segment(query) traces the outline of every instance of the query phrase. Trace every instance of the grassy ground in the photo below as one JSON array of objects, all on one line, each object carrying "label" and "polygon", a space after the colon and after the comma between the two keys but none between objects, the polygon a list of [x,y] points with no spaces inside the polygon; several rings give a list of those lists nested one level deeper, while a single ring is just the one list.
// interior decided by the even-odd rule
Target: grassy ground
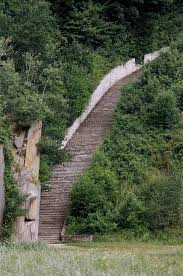
[{"label": "grassy ground", "polygon": [[11,275],[20,276],[24,276],[52,275],[50,276],[71,275],[77,276],[84,275],[122,275],[126,276],[131,275],[137,276],[160,275],[178,275],[183,276],[183,245],[160,245],[137,242],[107,242],[101,243],[81,244],[75,244],[74,246],[64,245],[51,246],[41,245],[36,245],[32,246],[27,244],[7,246],[0,245],[0,276],[7,276]]}]

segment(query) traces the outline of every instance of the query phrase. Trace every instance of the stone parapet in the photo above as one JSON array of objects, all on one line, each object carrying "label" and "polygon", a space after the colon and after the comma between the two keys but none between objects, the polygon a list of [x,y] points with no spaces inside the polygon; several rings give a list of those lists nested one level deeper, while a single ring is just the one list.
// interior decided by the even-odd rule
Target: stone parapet
[{"label": "stone parapet", "polygon": [[113,69],[107,74],[104,77],[94,91],[91,96],[88,104],[83,112],[74,122],[67,130],[66,135],[62,143],[62,148],[65,148],[68,143],[72,138],[81,125],[92,111],[106,93],[111,87],[121,79],[132,74],[133,73],[137,71],[141,68],[147,63],[152,61],[160,57],[161,53],[169,51],[169,47],[165,47],[155,52],[154,52],[146,54],[144,57],[144,64],[142,65],[137,64],[135,58],[131,59],[124,64],[118,66]]}]

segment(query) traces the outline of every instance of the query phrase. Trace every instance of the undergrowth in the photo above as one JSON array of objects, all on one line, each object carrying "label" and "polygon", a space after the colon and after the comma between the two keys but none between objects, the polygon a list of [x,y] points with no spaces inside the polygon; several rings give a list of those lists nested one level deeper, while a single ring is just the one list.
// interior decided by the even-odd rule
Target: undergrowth
[{"label": "undergrowth", "polygon": [[[21,128],[27,128],[36,120],[43,120],[43,131],[42,140],[39,145],[41,153],[41,162],[40,179],[42,183],[46,183],[50,176],[53,165],[64,162],[69,156],[60,149],[66,130],[81,113],[87,104],[91,94],[102,78],[110,69],[134,56],[142,58],[143,54],[160,46],[166,46],[176,38],[181,28],[181,10],[177,1],[169,2],[159,5],[156,1],[149,4],[134,2],[130,5],[118,3],[117,10],[112,0],[107,4],[95,1],[61,1],[4,0],[0,2],[0,106],[3,121],[10,125],[15,124]],[[16,184],[12,176],[12,167],[13,161],[10,151],[10,144],[11,134],[4,123],[0,125],[1,141],[4,146],[6,166],[5,174],[6,200],[5,222],[3,228],[2,236],[6,237],[10,235],[15,218],[20,212],[19,207],[23,200],[17,189]],[[107,189],[109,195],[118,181],[118,176],[111,170],[112,162],[107,162],[106,170],[100,172],[105,182],[111,179],[111,183]],[[116,200],[118,191],[113,191],[108,205],[103,207],[105,211],[111,208],[111,203]],[[101,216],[100,211],[91,217],[93,225]],[[103,228],[108,229],[108,224],[103,220]],[[169,97],[168,102],[175,101]],[[43,188],[49,188],[43,184]],[[134,204],[138,204],[134,198]],[[95,225],[96,229],[101,225]],[[116,226],[112,223],[110,227]]]},{"label": "undergrowth", "polygon": [[4,215],[4,221],[3,226],[0,227],[0,240],[4,241],[10,238],[13,231],[14,225],[14,224],[16,217],[22,215],[25,211],[21,208],[21,204],[24,202],[25,196],[21,195],[18,188],[17,184],[14,179],[12,173],[12,168],[14,160],[12,154],[11,150],[10,137],[10,131],[6,123],[1,122],[0,133],[0,144],[3,144],[3,149],[5,165],[4,177],[5,193],[5,203],[6,207]]},{"label": "undergrowth", "polygon": [[69,219],[68,231],[71,233],[106,233],[123,229],[133,230],[140,233],[153,232],[157,230],[162,230],[168,227],[182,226],[183,190],[182,161],[182,136],[183,132],[182,111],[182,98],[183,54],[181,46],[181,41],[176,45],[174,44],[169,52],[162,54],[160,59],[149,64],[145,68],[141,80],[135,84],[131,84],[122,89],[123,93],[114,117],[114,123],[110,134],[105,140],[103,145],[98,149],[91,166],[83,175],[76,186],[73,189],[71,195],[71,215]]}]

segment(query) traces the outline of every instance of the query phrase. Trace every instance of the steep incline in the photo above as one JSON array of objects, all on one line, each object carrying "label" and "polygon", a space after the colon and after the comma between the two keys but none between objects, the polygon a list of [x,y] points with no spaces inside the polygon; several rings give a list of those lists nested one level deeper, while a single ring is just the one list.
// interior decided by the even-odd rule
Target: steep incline
[{"label": "steep incline", "polygon": [[102,143],[107,132],[112,126],[113,114],[120,96],[120,88],[129,82],[137,80],[141,73],[140,70],[122,79],[109,90],[97,105],[66,146],[66,150],[72,155],[71,161],[55,167],[51,181],[52,189],[48,192],[43,192],[41,196],[40,216],[39,239],[48,241],[50,243],[56,243],[60,242],[61,232],[69,210],[69,194],[71,189],[79,177],[89,165],[94,154],[97,146]]}]

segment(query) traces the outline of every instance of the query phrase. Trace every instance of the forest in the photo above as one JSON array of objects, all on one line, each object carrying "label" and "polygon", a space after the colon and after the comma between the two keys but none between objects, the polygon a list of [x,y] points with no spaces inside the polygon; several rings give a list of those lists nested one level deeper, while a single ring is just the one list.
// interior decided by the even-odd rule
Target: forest
[{"label": "forest", "polygon": [[[182,85],[183,65],[183,37],[181,33],[183,25],[183,8],[181,0],[136,0],[126,1],[104,0],[100,1],[94,0],[81,1],[71,0],[0,0],[0,143],[5,145],[6,167],[5,171],[6,209],[4,226],[0,236],[10,237],[15,219],[22,211],[19,207],[24,199],[19,192],[12,175],[13,160],[10,148],[11,124],[16,124],[17,128],[26,129],[36,120],[43,120],[43,135],[40,143],[41,159],[40,181],[44,190],[44,183],[49,179],[53,165],[61,163],[70,157],[61,148],[65,131],[82,112],[87,104],[91,94],[103,76],[113,67],[135,56],[140,63],[144,54],[171,45],[171,51],[164,54],[160,60],[146,67],[141,81],[137,84],[126,87],[125,91],[116,111],[114,125],[110,135],[98,150],[91,166],[81,179],[71,195],[72,203],[68,229],[75,233],[100,233],[114,231],[121,229],[155,230],[177,225],[182,219],[182,145],[181,137],[182,131],[182,122],[181,118],[183,95]],[[82,194],[83,202],[78,200]]]}]

